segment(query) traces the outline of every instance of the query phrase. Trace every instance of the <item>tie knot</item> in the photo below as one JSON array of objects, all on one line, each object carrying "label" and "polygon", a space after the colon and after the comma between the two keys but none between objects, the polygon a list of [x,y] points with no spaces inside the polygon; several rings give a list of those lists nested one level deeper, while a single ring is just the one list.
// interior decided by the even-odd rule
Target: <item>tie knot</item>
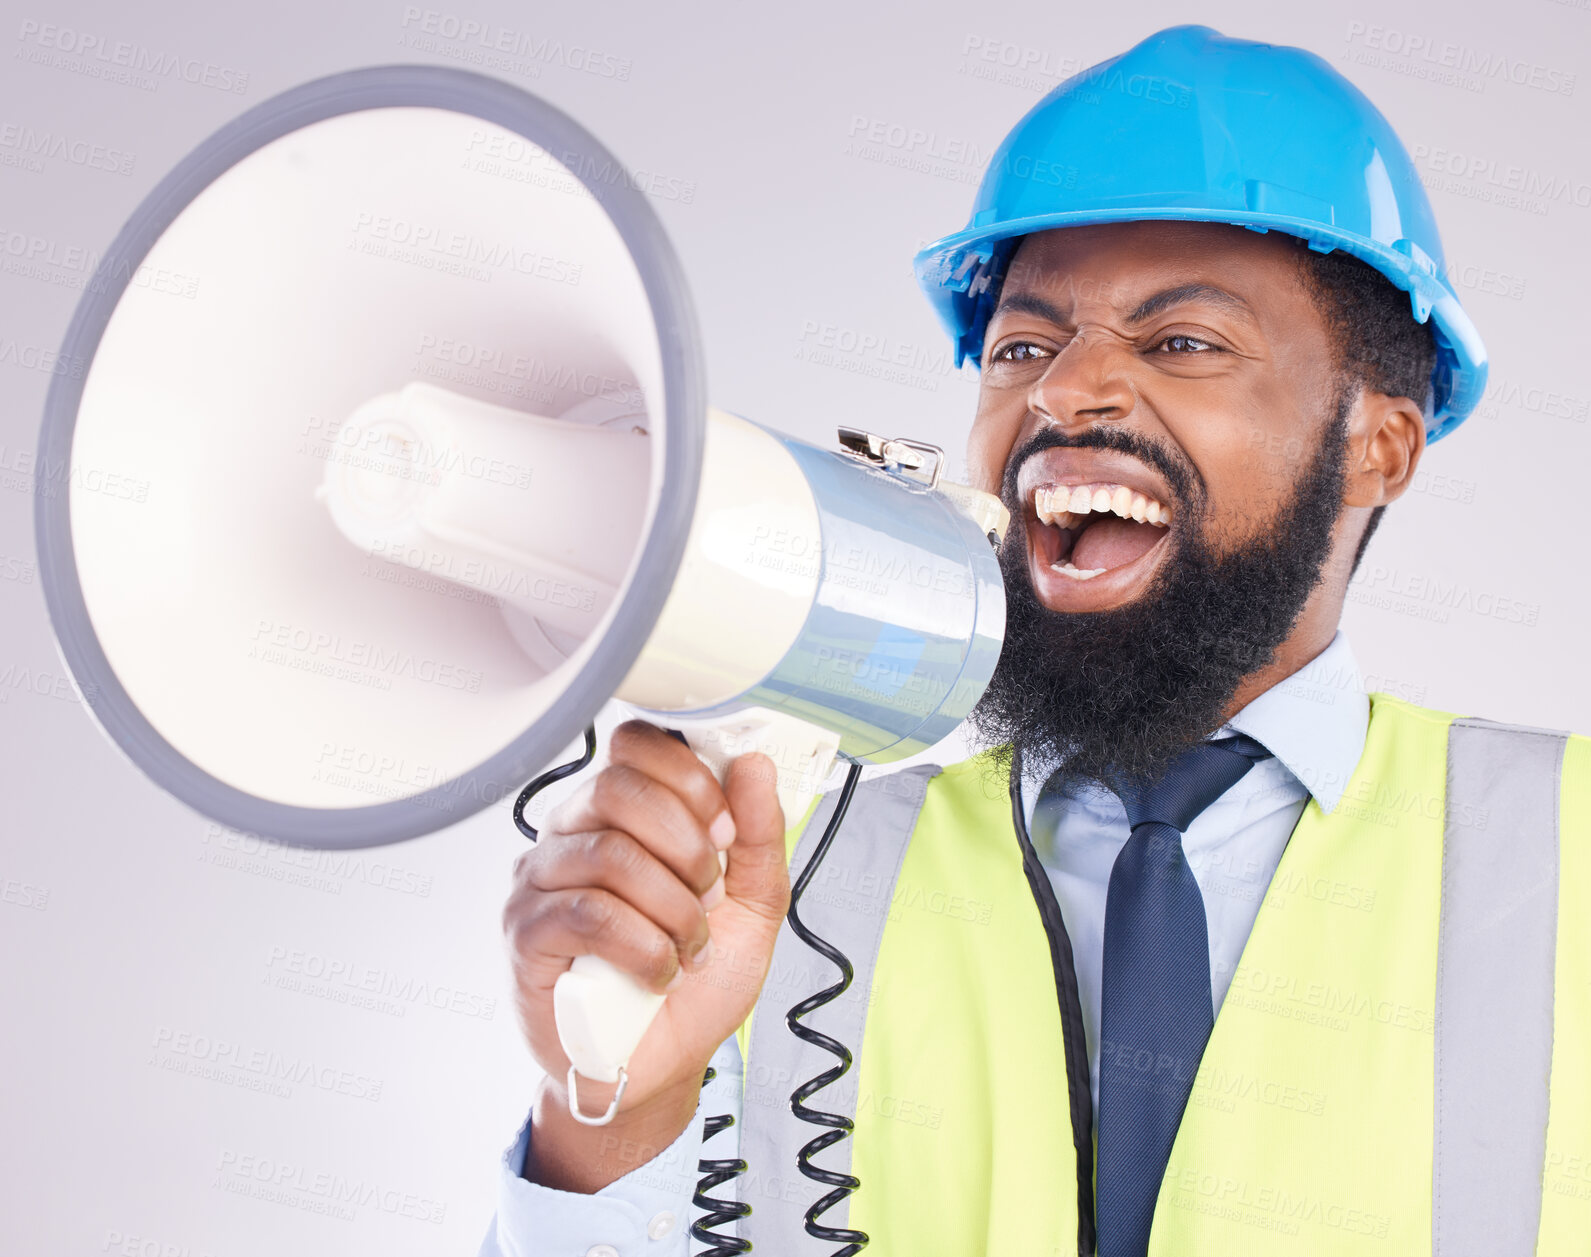
[{"label": "tie knot", "polygon": [[1184,833],[1193,820],[1238,781],[1256,761],[1272,756],[1259,741],[1240,733],[1196,745],[1179,754],[1159,780],[1145,785],[1125,781],[1118,790],[1133,830],[1150,821],[1168,825]]}]

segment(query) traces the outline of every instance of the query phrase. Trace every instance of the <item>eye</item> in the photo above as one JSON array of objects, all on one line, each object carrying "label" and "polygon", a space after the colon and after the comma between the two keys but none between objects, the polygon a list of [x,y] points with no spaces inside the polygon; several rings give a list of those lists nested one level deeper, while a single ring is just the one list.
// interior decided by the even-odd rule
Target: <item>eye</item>
[{"label": "eye", "polygon": [[996,350],[990,357],[990,362],[1032,362],[1049,355],[1049,351],[1031,342],[1016,341],[1005,345]]},{"label": "eye", "polygon": [[[1219,347],[1209,342],[1184,334],[1174,334],[1164,338],[1157,343],[1154,348],[1158,350],[1163,346],[1181,344],[1172,352],[1183,353],[1201,353],[1207,351],[1220,352]],[[1199,349],[1190,350],[1186,346],[1199,346]]]}]

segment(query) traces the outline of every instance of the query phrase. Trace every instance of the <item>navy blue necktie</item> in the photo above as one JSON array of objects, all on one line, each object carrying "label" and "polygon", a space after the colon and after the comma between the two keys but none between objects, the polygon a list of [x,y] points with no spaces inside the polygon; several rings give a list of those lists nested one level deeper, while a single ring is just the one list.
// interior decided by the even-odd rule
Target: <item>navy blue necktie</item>
[{"label": "navy blue necktie", "polygon": [[1144,1257],[1154,1210],[1178,1126],[1214,1021],[1207,926],[1202,897],[1182,847],[1182,834],[1193,820],[1269,752],[1256,740],[1238,734],[1183,751],[1160,780],[1146,788],[1120,787],[1132,834],[1114,862],[1108,885],[1103,954],[1096,1213],[1098,1257]]}]

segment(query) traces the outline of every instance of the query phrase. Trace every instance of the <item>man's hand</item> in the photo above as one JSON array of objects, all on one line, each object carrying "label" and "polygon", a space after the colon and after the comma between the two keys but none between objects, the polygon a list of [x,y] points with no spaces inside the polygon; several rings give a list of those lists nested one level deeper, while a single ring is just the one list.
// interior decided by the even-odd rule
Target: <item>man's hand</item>
[{"label": "man's hand", "polygon": [[[564,1190],[593,1192],[655,1156],[681,1133],[696,1110],[702,1077],[715,1049],[744,1022],[760,992],[790,896],[782,811],[777,800],[773,762],[763,755],[745,755],[731,765],[724,789],[688,747],[649,724],[630,720],[613,731],[607,766],[550,814],[534,848],[519,858],[503,921],[515,973],[517,1010],[533,1056],[548,1076],[537,1096],[526,1179]],[[599,1129],[579,1125],[569,1115],[565,1082],[569,1061],[556,1036],[552,987],[574,957],[588,953],[603,957],[667,999],[631,1059],[624,1100],[612,1123]],[[585,1114],[601,1113],[615,1088],[581,1079],[580,1102]]]}]

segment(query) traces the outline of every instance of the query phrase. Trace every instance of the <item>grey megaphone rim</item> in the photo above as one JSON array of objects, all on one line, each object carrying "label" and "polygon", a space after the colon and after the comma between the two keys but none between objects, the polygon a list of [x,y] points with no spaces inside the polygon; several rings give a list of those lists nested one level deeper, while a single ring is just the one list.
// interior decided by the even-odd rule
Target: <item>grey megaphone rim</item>
[{"label": "grey megaphone rim", "polygon": [[[109,664],[85,606],[71,539],[69,494],[47,474],[35,478],[35,517],[41,583],[59,648],[91,711],[111,739],[159,786],[208,817],[231,827],[298,846],[337,850],[378,845],[432,833],[511,794],[579,737],[635,661],[662,609],[683,554],[700,480],[706,409],[705,371],[694,312],[680,264],[656,214],[608,149],[566,114],[524,90],[470,71],[428,66],[386,66],[339,73],[293,88],[251,109],[204,141],[158,184],[129,219],[105,254],[71,320],[61,351],[64,360],[91,363],[113,311],[155,241],[198,194],[239,161],[285,134],[333,117],[379,107],[433,107],[459,112],[502,126],[563,159],[610,216],[640,273],[659,336],[665,405],[661,492],[656,516],[642,546],[636,577],[625,591],[608,632],[550,711],[502,750],[466,773],[408,798],[347,809],[309,808],[269,801],[239,790],[197,767],[161,736],[132,701]],[[55,375],[48,392],[39,447],[39,466],[67,469],[87,371],[76,379]],[[627,176],[593,182],[587,171],[621,172]]]}]

